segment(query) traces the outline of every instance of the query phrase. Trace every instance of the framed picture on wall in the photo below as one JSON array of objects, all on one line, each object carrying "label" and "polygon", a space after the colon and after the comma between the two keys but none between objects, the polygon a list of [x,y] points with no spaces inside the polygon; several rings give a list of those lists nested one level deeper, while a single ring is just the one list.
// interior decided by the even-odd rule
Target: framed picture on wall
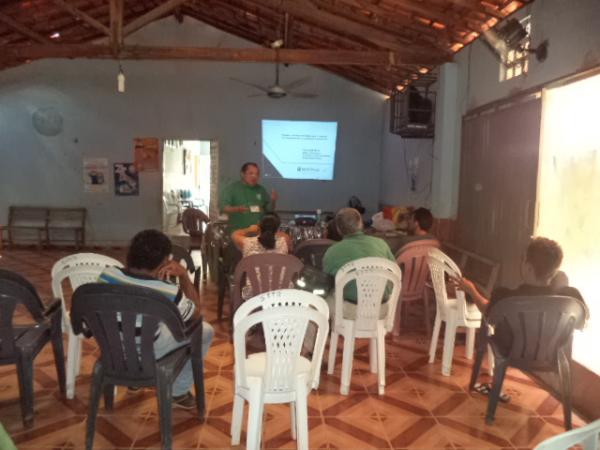
[{"label": "framed picture on wall", "polygon": [[160,156],[160,142],[158,138],[134,138],[134,159],[137,171],[140,172],[144,171],[149,172],[157,172],[160,168],[160,164],[159,160]]},{"label": "framed picture on wall", "polygon": [[139,177],[134,163],[114,163],[114,173],[115,195],[120,196],[135,196],[139,195]]}]

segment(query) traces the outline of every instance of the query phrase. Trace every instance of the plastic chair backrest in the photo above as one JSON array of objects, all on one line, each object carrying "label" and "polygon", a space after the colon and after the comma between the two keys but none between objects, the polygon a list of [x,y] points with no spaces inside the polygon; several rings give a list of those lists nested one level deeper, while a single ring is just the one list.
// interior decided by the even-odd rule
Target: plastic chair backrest
[{"label": "plastic chair backrest", "polygon": [[265,375],[263,381],[264,394],[285,394],[295,390],[297,381],[296,375],[302,348],[309,322],[316,324],[318,331],[311,364],[311,369],[306,382],[310,382],[312,386],[318,386],[320,371],[320,363],[322,357],[329,326],[327,317],[316,310],[309,308],[293,306],[285,306],[266,309],[249,315],[239,321],[234,331],[235,373],[237,383],[245,386],[246,378],[246,335],[249,329],[258,324],[262,325],[264,331],[266,350],[266,362]]},{"label": "plastic chair backrest", "polygon": [[117,260],[104,255],[92,253],[77,253],[62,258],[53,265],[51,272],[53,296],[61,299],[62,309],[64,318],[63,322],[67,328],[70,326],[67,316],[69,310],[67,307],[63,290],[63,282],[67,278],[73,292],[80,286],[84,284],[97,282],[100,275],[106,267],[114,266],[122,268],[123,264]]},{"label": "plastic chair backrest", "polygon": [[328,318],[329,318],[329,308],[327,302],[322,298],[312,293],[306,291],[295,289],[281,289],[260,294],[245,301],[237,310],[234,316],[233,321],[234,327],[243,319],[252,313],[261,310],[277,307],[303,307],[315,309]]},{"label": "plastic chair backrest", "polygon": [[582,447],[582,450],[600,450],[600,419],[580,428],[571,430],[549,438],[537,445],[533,450],[567,450],[578,444]]},{"label": "plastic chair backrest", "polygon": [[[574,329],[581,329],[585,323],[586,313],[586,308],[583,302],[571,297],[554,295],[544,296],[526,296],[506,298],[494,304],[488,309],[486,317],[488,325],[495,326],[502,323],[505,331],[509,333],[511,338],[510,347],[504,350],[508,352],[502,355],[508,359],[510,364],[522,368],[530,368],[555,367],[557,360],[557,352],[570,344]],[[494,343],[495,335],[489,339]]]},{"label": "plastic chair backrest", "polygon": [[322,261],[325,253],[331,245],[335,244],[335,241],[328,239],[309,239],[301,242],[294,251],[294,255],[302,261],[306,265],[311,265],[321,270],[322,268]]},{"label": "plastic chair backrest", "polygon": [[427,259],[429,252],[432,248],[439,248],[439,243],[435,240],[423,240],[409,243],[400,250],[396,259],[396,262],[402,270],[403,279],[400,299],[405,300],[418,299],[423,297],[426,282],[429,275],[429,269]]},{"label": "plastic chair backrest", "polygon": [[15,310],[18,304],[23,304],[37,324],[44,320],[44,306],[35,289],[32,284],[19,274],[4,269],[0,269],[0,360],[13,358],[15,355],[13,319]]},{"label": "plastic chair backrest", "polygon": [[303,263],[293,255],[270,253],[251,255],[241,259],[235,268],[233,280],[233,288],[231,293],[233,309],[234,312],[242,302],[241,291],[246,281],[250,284],[253,297],[259,294],[280,289],[285,289],[290,288],[302,269]]},{"label": "plastic chair backrest", "polygon": [[192,274],[195,272],[196,268],[193,259],[188,251],[184,248],[180,246],[176,245],[172,245],[172,250],[171,252],[173,260],[185,266],[189,273]]},{"label": "plastic chair backrest", "polygon": [[187,208],[182,215],[182,224],[184,232],[194,237],[202,237],[203,233],[203,223],[208,223],[210,220],[208,216],[202,211],[198,209],[194,208]]},{"label": "plastic chair backrest", "polygon": [[346,285],[351,282],[356,283],[357,293],[356,330],[375,330],[379,319],[380,308],[385,295],[388,282],[392,282],[392,290],[389,294],[389,303],[385,326],[389,332],[392,328],[402,282],[402,274],[398,265],[394,262],[383,258],[373,257],[368,257],[352,261],[339,268],[335,278],[335,321],[343,320],[343,292]]},{"label": "plastic chair backrest", "polygon": [[100,283],[84,284],[74,292],[71,313],[71,323],[75,334],[85,333],[94,337],[100,348],[101,353],[100,358],[106,375],[119,379],[140,380],[154,379],[155,375],[156,360],[154,352],[154,341],[159,324],[163,323],[178,343],[185,338],[184,325],[176,305],[157,291],[147,288],[135,286],[112,285]]},{"label": "plastic chair backrest", "polygon": [[[438,310],[445,311],[448,309],[448,298],[446,286],[446,274],[453,277],[458,278],[462,277],[461,271],[453,260],[439,249],[433,248],[429,250],[427,258],[431,279],[435,295]],[[464,292],[457,289],[456,294],[458,298],[464,301]]]}]

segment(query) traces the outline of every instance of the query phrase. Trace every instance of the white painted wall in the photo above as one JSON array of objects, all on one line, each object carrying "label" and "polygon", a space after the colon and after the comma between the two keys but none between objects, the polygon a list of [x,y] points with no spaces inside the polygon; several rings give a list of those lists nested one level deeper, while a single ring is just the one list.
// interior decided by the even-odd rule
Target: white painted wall
[{"label": "white painted wall", "polygon": [[[398,135],[389,132],[390,106],[389,100],[384,103],[385,122],[382,134],[380,203],[385,205],[418,206],[430,207],[431,201],[431,188],[433,157],[433,139],[405,139]],[[408,163],[418,157],[419,163],[417,173],[416,191],[411,190]]]},{"label": "white painted wall", "polygon": [[[122,243],[142,228],[161,226],[161,172],[140,174],[140,197],[115,197],[112,191],[108,194],[83,194],[82,157],[108,157],[109,164],[133,160],[133,137],[153,137],[177,139],[219,140],[221,153],[219,181],[223,184],[237,179],[242,162],[260,159],[260,122],[261,118],[337,121],[339,125],[334,182],[268,180],[263,184],[280,192],[280,209],[317,209],[334,210],[344,205],[352,194],[358,195],[371,214],[379,202],[380,151],[384,96],[338,77],[310,66],[294,65],[282,69],[282,83],[310,75],[313,79],[302,90],[319,93],[318,99],[291,99],[247,98],[253,89],[229,80],[232,76],[260,84],[273,82],[274,65],[177,61],[125,61],[122,65],[127,78],[126,94],[116,93],[117,62],[90,60],[45,60],[0,72],[0,223],[7,223],[8,205],[86,206],[89,212],[88,235],[91,241]],[[126,42],[165,45],[248,47],[252,44],[189,18],[179,25],[173,18],[166,18],[141,30]],[[31,114],[39,107],[54,106],[64,117],[64,131],[58,136],[49,138],[38,135],[32,127]]]}]

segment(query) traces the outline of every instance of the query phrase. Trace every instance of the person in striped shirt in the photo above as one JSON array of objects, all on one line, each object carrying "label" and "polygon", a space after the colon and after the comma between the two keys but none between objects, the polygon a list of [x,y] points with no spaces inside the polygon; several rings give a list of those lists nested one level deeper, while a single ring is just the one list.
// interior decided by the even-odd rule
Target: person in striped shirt
[{"label": "person in striped shirt", "polygon": [[[190,279],[186,268],[170,258],[172,247],[171,240],[163,233],[156,230],[144,230],[135,235],[131,242],[127,255],[126,268],[107,267],[100,276],[98,281],[111,284],[140,286],[152,289],[162,294],[171,301],[175,302],[184,322],[192,321],[201,317],[201,302],[199,294]],[[188,361],[174,382],[172,387],[173,399],[173,406],[185,409],[193,409],[196,401],[190,391],[193,383],[192,362]],[[161,324],[156,336],[154,345],[155,357],[159,358],[189,342],[179,342],[175,340],[166,326]],[[212,341],[214,332],[212,327],[208,322],[203,322],[202,355],[204,358]],[[172,276],[178,279],[179,285],[168,282]]]}]

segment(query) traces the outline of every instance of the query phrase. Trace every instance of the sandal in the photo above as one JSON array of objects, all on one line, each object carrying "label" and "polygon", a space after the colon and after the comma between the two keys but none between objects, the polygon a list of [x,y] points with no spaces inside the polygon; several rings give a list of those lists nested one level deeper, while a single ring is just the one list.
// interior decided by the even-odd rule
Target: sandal
[{"label": "sandal", "polygon": [[[491,384],[489,383],[476,383],[473,387],[473,391],[477,392],[483,395],[489,396],[489,394],[491,391]],[[508,403],[511,399],[510,395],[507,394],[503,392],[501,392],[499,396],[499,400],[504,403]]]}]

